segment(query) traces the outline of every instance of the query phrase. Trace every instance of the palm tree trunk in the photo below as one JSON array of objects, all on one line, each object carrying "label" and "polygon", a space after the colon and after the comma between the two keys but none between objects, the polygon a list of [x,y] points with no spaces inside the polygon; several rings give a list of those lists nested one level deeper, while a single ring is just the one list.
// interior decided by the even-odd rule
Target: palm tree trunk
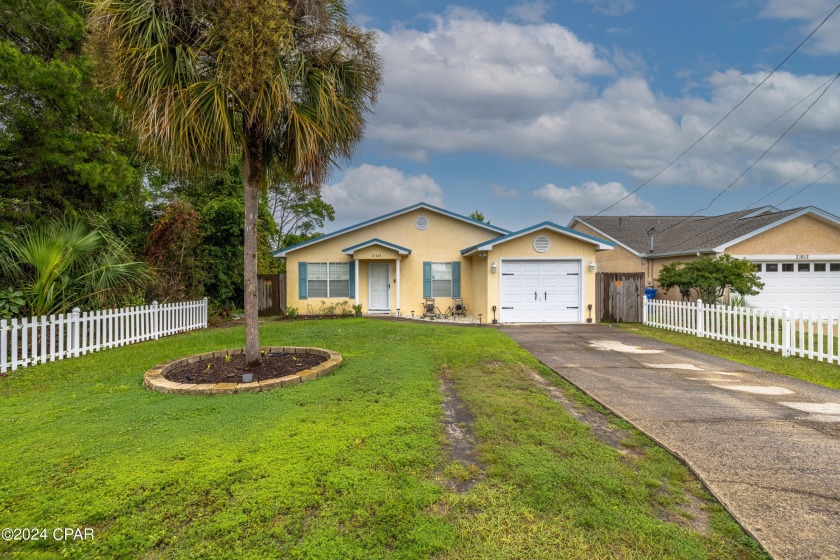
[{"label": "palm tree trunk", "polygon": [[259,142],[250,142],[246,138],[243,161],[244,209],[245,213],[244,224],[244,301],[246,345],[245,352],[247,365],[257,365],[260,360],[260,349],[258,319],[257,269],[257,224],[259,197],[259,189],[262,173],[262,155]]}]

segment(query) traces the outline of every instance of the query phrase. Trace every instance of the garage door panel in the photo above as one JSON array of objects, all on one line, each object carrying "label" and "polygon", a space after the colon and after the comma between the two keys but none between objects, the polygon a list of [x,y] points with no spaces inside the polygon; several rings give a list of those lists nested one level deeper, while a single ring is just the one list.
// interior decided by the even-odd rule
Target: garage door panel
[{"label": "garage door panel", "polygon": [[[828,263],[825,271],[814,271],[813,262],[807,271],[799,270],[784,272],[779,261],[755,261],[764,262],[759,277],[765,285],[760,295],[746,297],[749,305],[762,308],[780,310],[787,307],[794,312],[818,315],[840,315],[840,271],[830,272]],[[779,264],[777,272],[766,272],[766,262]]]},{"label": "garage door panel", "polygon": [[535,260],[533,261],[503,261],[500,268],[500,294],[501,306],[500,321],[505,322],[521,322],[530,323],[553,322],[579,322],[580,288],[579,261],[559,260]]}]

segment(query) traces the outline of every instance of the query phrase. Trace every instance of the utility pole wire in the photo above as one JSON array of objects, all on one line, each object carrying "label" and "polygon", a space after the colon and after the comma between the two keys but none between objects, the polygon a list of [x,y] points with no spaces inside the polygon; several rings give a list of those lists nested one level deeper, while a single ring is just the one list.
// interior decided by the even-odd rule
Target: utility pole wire
[{"label": "utility pole wire", "polygon": [[840,78],[840,73],[837,73],[821,93],[777,139],[773,144],[769,147],[734,180],[719,193],[713,197],[706,206],[685,217],[681,220],[667,227],[659,233],[663,233],[681,224],[698,213],[706,210],[719,198],[733,186],[743,177],[774,147],[781,141],[784,137],[810,110],[823,96],[838,78]]},{"label": "utility pole wire", "polygon": [[828,171],[807,185],[796,192],[779,203],[779,205],[783,204],[792,198],[797,196],[816,183],[837,169],[840,165],[840,164],[836,164],[835,166]]},{"label": "utility pole wire", "polygon": [[[828,160],[839,152],[840,152],[840,147],[833,152],[804,171],[781,185],[775,189],[743,208],[743,210],[753,207],[761,201],[774,194],[783,188],[817,167],[820,164]],[[787,201],[789,198],[777,204],[780,205]],[[814,183],[812,183],[807,186],[810,186]],[[825,176],[824,174],[820,179]]]},{"label": "utility pole wire", "polygon": [[[768,123],[759,130],[719,157],[710,164],[690,177],[688,179],[694,179],[711,168],[723,159],[734,152],[762,132],[774,124],[829,83],[833,79],[830,78],[818,86],[811,92]],[[646,205],[633,216],[640,216],[647,208],[652,207],[661,200],[672,193],[679,185],[675,185],[654,201]]]},{"label": "utility pole wire", "polygon": [[735,111],[783,65],[816,33],[837,10],[840,9],[840,4],[838,4],[787,56],[758,84],[728,112],[707,131],[669,163],[652,176],[623,197],[614,203],[600,211],[592,217],[597,217],[625,200],[637,192],[667,170],[705,138]]}]

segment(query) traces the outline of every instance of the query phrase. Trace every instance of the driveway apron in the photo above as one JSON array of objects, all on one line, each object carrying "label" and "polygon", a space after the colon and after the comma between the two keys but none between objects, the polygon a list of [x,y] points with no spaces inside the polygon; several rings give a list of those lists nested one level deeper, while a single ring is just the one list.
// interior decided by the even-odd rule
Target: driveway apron
[{"label": "driveway apron", "polygon": [[653,340],[605,325],[509,325],[501,329],[544,364],[631,423],[686,462],[733,515],[777,560],[840,559],[840,391],[834,390]]}]

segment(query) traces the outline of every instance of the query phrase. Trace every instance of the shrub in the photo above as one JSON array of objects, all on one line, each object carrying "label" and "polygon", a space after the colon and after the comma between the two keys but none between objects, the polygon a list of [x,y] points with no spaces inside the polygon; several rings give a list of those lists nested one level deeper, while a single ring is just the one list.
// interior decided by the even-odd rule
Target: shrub
[{"label": "shrub", "polygon": [[0,319],[8,319],[18,317],[25,313],[26,302],[23,293],[12,288],[7,288],[0,291]]}]

